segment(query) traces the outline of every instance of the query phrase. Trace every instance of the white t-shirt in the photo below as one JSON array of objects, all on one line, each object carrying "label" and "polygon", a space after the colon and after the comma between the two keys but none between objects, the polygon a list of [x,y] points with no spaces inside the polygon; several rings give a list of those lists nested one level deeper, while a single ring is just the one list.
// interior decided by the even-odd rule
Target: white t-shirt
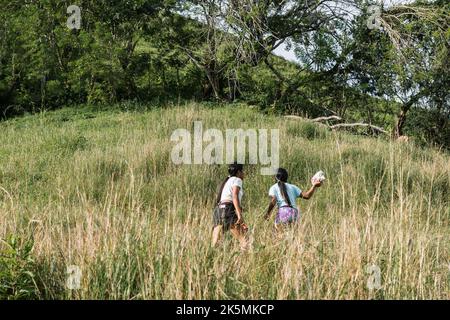
[{"label": "white t-shirt", "polygon": [[220,202],[232,202],[233,197],[232,196],[232,191],[234,186],[238,186],[240,188],[239,193],[239,201],[241,204],[241,200],[243,195],[243,188],[242,186],[243,184],[241,179],[237,177],[230,177],[225,184],[222,192]]}]

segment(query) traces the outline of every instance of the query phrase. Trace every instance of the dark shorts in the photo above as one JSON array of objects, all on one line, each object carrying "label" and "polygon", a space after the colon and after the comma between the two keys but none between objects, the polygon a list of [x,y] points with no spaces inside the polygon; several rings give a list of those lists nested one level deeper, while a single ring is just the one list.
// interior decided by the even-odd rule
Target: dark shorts
[{"label": "dark shorts", "polygon": [[221,225],[223,226],[224,230],[229,230],[230,228],[238,219],[235,209],[234,205],[230,203],[231,204],[221,204],[215,207],[213,215],[213,221],[214,227]]}]

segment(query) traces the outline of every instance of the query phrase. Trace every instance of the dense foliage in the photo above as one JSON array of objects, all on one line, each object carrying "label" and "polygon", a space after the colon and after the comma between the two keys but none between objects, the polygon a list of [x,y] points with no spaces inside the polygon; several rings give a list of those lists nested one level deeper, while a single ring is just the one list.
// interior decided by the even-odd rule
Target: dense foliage
[{"label": "dense foliage", "polygon": [[[291,112],[312,117],[336,114],[348,121],[371,123],[391,131],[394,136],[414,135],[423,141],[450,146],[449,105],[449,4],[445,1],[418,1],[412,4],[381,8],[380,28],[367,28],[371,17],[367,1],[357,0],[326,1],[178,0],[91,1],[55,0],[0,0],[0,117],[5,118],[24,113],[84,103],[109,104],[125,100],[148,102],[186,99],[240,101],[278,112]],[[66,10],[73,3],[81,8],[81,29],[69,29],[67,22],[72,13]],[[296,62],[288,62],[273,55],[274,50],[286,44],[296,54]]]}]

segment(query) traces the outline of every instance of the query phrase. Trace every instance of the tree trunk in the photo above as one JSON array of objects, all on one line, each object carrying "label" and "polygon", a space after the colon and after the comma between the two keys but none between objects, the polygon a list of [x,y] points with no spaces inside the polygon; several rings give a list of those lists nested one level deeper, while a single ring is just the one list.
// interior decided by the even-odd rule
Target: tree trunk
[{"label": "tree trunk", "polygon": [[403,128],[406,122],[406,117],[407,111],[410,109],[406,109],[402,108],[398,117],[398,119],[395,128],[394,137],[397,138],[398,138],[403,135]]},{"label": "tree trunk", "polygon": [[400,110],[395,128],[394,129],[393,136],[394,138],[398,138],[403,135],[403,132],[404,126],[406,122],[406,116],[411,107],[416,103],[423,97],[429,93],[429,89],[428,88],[424,88],[416,94],[409,99],[408,101],[403,103]]},{"label": "tree trunk", "polygon": [[220,99],[219,90],[219,81],[213,71],[208,70],[206,71],[208,82],[208,90],[206,91],[206,95],[208,95],[204,97],[207,98],[212,95],[213,95],[215,99],[219,100]]}]

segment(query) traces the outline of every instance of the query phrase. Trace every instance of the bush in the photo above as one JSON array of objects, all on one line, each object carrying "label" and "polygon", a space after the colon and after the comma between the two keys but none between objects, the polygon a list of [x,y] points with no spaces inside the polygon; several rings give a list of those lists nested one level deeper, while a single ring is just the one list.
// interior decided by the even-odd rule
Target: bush
[{"label": "bush", "polygon": [[34,271],[35,269],[35,263],[32,257],[32,252],[34,244],[33,240],[29,239],[25,240],[14,236],[10,236],[5,240],[1,240],[0,253],[0,300],[34,299],[39,298],[39,291],[36,284]]}]

